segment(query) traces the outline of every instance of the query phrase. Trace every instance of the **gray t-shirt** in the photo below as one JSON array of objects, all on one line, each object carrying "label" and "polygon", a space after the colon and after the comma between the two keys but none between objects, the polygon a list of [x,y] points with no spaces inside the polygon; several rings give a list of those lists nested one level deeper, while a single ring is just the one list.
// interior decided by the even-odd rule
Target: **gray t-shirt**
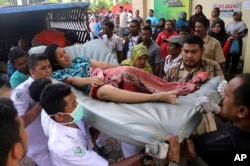
[{"label": "gray t-shirt", "polygon": [[161,52],[160,48],[156,43],[152,41],[151,44],[148,49],[149,55],[148,61],[150,65],[154,72],[155,68],[155,64],[160,63],[161,63]]}]

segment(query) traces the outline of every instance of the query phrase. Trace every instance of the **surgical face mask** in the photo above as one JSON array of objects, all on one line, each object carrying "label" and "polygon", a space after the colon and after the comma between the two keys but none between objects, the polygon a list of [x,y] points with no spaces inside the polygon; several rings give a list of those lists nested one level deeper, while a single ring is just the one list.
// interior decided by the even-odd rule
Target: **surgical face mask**
[{"label": "surgical face mask", "polygon": [[58,113],[61,114],[66,114],[70,115],[73,119],[73,121],[64,123],[60,123],[63,124],[71,124],[76,122],[82,120],[84,114],[83,109],[83,107],[79,102],[77,106],[72,113]]}]

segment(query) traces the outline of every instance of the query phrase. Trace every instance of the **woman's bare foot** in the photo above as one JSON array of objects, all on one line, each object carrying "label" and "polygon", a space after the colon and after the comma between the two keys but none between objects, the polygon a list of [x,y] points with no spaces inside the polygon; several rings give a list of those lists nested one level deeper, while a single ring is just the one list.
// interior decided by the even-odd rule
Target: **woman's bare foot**
[{"label": "woman's bare foot", "polygon": [[163,92],[159,93],[160,97],[160,101],[167,102],[172,104],[176,104],[177,98],[177,91],[172,91],[168,92]]}]

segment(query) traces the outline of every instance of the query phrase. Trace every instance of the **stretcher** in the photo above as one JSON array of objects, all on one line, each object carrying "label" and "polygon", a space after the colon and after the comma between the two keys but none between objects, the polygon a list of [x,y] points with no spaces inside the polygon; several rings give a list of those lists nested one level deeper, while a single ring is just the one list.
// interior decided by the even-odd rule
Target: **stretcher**
[{"label": "stretcher", "polygon": [[[185,96],[179,96],[177,100],[177,104],[172,104],[160,102],[152,102],[136,104],[130,104],[100,101],[85,95],[80,91],[72,87],[72,91],[76,94],[78,100],[84,107],[84,120],[92,126],[101,131],[119,140],[139,147],[143,147],[147,144],[150,148],[151,153],[157,153],[160,143],[166,140],[167,136],[171,134],[179,136],[180,141],[185,137],[190,135],[197,127],[200,123],[204,115],[201,113],[203,108],[199,106],[195,106],[196,101],[199,96],[206,96],[213,101],[218,104],[220,99],[216,89],[220,82],[220,77],[215,77],[201,86],[199,90]],[[82,45],[73,46],[65,48],[68,51],[72,58],[82,55],[88,56],[92,59],[108,62],[115,64],[116,63],[109,51],[103,44],[101,40],[95,40]],[[101,47],[103,49],[97,49],[97,47]]]}]

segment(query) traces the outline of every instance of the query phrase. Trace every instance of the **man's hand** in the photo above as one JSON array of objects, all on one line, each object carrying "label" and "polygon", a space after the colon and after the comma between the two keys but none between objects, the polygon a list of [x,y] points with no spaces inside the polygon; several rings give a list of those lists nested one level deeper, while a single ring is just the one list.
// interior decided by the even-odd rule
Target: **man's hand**
[{"label": "man's hand", "polygon": [[212,112],[218,114],[220,112],[220,108],[219,105],[216,104],[208,99],[208,97],[204,96],[202,96],[198,98],[195,105],[197,106],[201,106],[203,107],[202,112],[203,113],[207,113]]},{"label": "man's hand", "polygon": [[169,162],[172,161],[179,163],[180,159],[180,144],[177,136],[170,136],[168,137],[169,147],[167,155],[167,159]]},{"label": "man's hand", "polygon": [[186,137],[185,139],[184,137],[183,143],[181,145],[181,151],[184,157],[191,161],[195,159],[197,157],[197,153],[196,152],[195,147],[192,140]]}]

